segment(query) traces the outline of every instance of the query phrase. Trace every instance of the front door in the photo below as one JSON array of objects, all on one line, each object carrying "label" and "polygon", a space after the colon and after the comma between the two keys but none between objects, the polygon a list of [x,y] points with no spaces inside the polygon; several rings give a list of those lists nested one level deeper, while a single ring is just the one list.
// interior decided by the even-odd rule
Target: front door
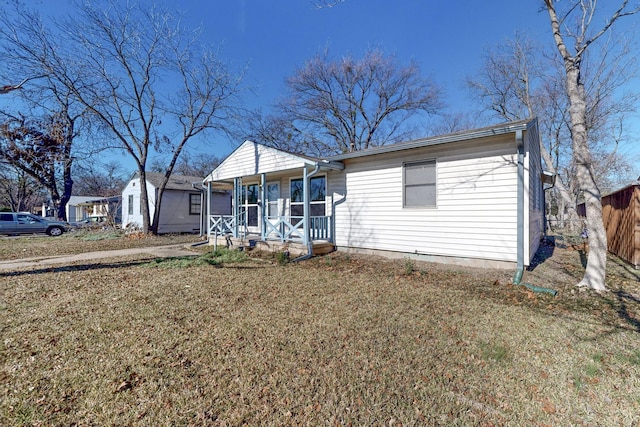
[{"label": "front door", "polygon": [[251,233],[260,233],[259,220],[259,209],[258,205],[259,193],[259,185],[257,184],[242,185],[242,194],[241,201],[244,220],[247,227],[247,231]]}]

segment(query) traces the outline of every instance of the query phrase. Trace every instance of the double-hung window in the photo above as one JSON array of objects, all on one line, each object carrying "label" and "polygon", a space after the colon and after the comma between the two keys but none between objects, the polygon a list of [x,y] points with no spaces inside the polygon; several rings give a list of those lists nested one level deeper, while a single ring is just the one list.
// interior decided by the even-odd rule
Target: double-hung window
[{"label": "double-hung window", "polygon": [[192,215],[199,215],[201,212],[201,195],[199,194],[189,194],[189,214]]},{"label": "double-hung window", "polygon": [[[310,216],[325,216],[326,184],[326,180],[325,176],[319,176],[310,178]],[[304,183],[302,178],[291,180],[290,188],[291,190],[291,216],[303,216],[304,204],[304,197],[303,193]]]},{"label": "double-hung window", "polygon": [[132,195],[128,195],[128,213],[129,215],[133,215],[134,211],[134,195],[130,194]]},{"label": "double-hung window", "polygon": [[436,188],[436,159],[430,159],[413,162],[408,162],[403,164],[403,207],[436,207]]}]

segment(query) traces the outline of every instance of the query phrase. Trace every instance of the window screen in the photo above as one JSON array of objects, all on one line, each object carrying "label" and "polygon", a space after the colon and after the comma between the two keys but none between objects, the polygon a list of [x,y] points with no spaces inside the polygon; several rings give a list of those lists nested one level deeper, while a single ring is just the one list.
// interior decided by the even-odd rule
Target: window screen
[{"label": "window screen", "polygon": [[403,168],[404,178],[404,207],[436,207],[436,159],[422,161],[409,163],[405,163]]}]

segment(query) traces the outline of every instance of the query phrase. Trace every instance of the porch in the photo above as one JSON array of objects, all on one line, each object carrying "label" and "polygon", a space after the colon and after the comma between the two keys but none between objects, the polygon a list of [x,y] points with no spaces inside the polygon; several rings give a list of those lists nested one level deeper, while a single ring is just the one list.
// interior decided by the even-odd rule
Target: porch
[{"label": "porch", "polygon": [[[209,243],[213,245],[223,245],[231,247],[262,250],[272,252],[289,252],[290,256],[296,257],[310,253],[314,256],[330,253],[335,250],[335,246],[332,231],[332,216],[310,216],[308,233],[304,233],[305,223],[303,216],[267,216],[263,218],[263,223],[258,232],[248,226],[248,212],[244,211],[239,216],[229,215],[210,215],[208,225]],[[305,235],[309,236],[306,240]]]},{"label": "porch", "polygon": [[214,212],[207,200],[207,234],[210,241],[225,244],[237,244],[243,247],[260,247],[266,250],[287,251],[292,254],[300,249],[301,254],[311,255],[334,249],[335,240],[334,203],[328,187],[328,176],[330,172],[345,169],[342,163],[315,159],[286,152],[249,141],[245,141],[215,169],[204,180],[209,196],[215,189],[228,191],[232,196],[231,212]]}]

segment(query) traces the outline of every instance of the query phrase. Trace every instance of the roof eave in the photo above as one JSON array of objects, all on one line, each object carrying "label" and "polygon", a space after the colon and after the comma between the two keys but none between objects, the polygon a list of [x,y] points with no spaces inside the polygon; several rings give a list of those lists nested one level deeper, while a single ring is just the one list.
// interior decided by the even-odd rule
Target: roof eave
[{"label": "roof eave", "polygon": [[333,162],[373,155],[425,147],[468,140],[513,133],[519,130],[526,130],[532,120],[525,120],[527,121],[514,122],[489,128],[485,128],[464,132],[426,138],[396,144],[381,146],[365,150],[358,151],[327,157],[327,161]]}]

